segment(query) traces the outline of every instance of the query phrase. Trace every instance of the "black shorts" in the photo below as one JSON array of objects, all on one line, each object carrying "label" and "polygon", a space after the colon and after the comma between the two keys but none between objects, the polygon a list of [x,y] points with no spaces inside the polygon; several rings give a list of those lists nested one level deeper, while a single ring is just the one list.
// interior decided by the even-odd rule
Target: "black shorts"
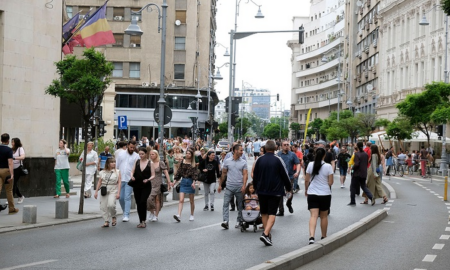
[{"label": "black shorts", "polygon": [[254,157],[259,157],[260,156],[260,152],[254,152]]},{"label": "black shorts", "polygon": [[260,207],[260,214],[276,215],[278,208],[280,202],[281,196],[280,196],[259,195],[258,196]]},{"label": "black shorts", "polygon": [[331,201],[331,195],[320,196],[318,195],[308,195],[307,198],[308,206],[308,210],[313,209],[319,209],[319,211],[327,211],[330,209]]}]

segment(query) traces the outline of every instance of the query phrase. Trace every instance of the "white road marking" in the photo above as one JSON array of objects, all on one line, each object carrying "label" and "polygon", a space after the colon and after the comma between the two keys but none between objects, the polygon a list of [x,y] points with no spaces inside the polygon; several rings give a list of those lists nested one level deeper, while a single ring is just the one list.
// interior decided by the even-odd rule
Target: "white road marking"
[{"label": "white road marking", "polygon": [[446,227],[445,231],[450,231],[450,227]]},{"label": "white road marking", "polygon": [[[388,202],[392,203],[396,200],[390,200]],[[450,205],[450,204],[449,203],[449,205]]]},{"label": "white road marking", "polygon": [[445,203],[445,204],[450,206],[450,203]]},{"label": "white road marking", "polygon": [[390,207],[384,207],[384,211],[385,210],[389,211],[390,209]]},{"label": "white road marking", "polygon": [[438,239],[443,240],[449,240],[450,239],[450,235],[440,235],[442,236]]},{"label": "white road marking", "polygon": [[390,203],[386,204],[386,206],[392,206],[392,204],[388,204]]},{"label": "white road marking", "polygon": [[442,248],[446,245],[444,244],[435,244],[432,249],[438,250],[442,250]]},{"label": "white road marking", "polygon": [[426,269],[419,269],[415,268],[414,270],[428,270]]},{"label": "white road marking", "polygon": [[427,189],[425,190],[430,191],[430,189]]},{"label": "white road marking", "polygon": [[222,223],[216,223],[218,224],[214,224],[201,227],[189,230],[190,231],[195,231],[203,229],[217,226],[221,224]]},{"label": "white road marking", "polygon": [[450,206],[447,206],[447,209],[450,209]]},{"label": "white road marking", "polygon": [[437,256],[438,255],[426,255],[422,261],[425,262],[433,262]]},{"label": "white road marking", "polygon": [[443,196],[438,196],[439,199],[443,199]]},{"label": "white road marking", "polygon": [[0,269],[1,270],[10,270],[22,268],[35,266],[38,265],[45,264],[53,262],[55,262],[58,260],[45,260],[47,261],[42,261],[33,263],[20,265],[11,267],[5,268]]}]

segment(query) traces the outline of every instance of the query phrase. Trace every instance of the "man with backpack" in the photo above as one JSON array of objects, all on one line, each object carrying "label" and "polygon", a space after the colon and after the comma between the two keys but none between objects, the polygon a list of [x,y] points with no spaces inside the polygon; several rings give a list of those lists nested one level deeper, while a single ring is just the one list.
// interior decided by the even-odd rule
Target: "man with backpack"
[{"label": "man with backpack", "polygon": [[351,157],[348,153],[346,148],[344,147],[342,147],[340,152],[337,157],[338,164],[340,173],[340,178],[341,188],[345,188],[344,184],[345,182],[348,169],[348,161],[349,161]]}]

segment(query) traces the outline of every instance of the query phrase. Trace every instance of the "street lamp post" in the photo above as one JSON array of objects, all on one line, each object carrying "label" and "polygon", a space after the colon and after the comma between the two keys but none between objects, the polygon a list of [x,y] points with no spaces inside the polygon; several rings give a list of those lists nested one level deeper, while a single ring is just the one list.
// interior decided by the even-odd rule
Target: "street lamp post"
[{"label": "street lamp post", "polygon": [[[140,36],[144,33],[140,28],[137,23],[137,17],[132,15],[137,15],[145,9],[152,11],[151,7],[156,7],[158,12],[158,33],[161,32],[161,47],[160,80],[160,97],[158,101],[159,107],[159,142],[160,144],[159,153],[162,157],[164,153],[163,149],[164,133],[164,120],[165,118],[164,109],[166,102],[164,96],[164,88],[165,66],[166,39],[166,27],[167,9],[168,7],[167,0],[163,0],[162,6],[162,14],[159,6],[153,3],[150,3],[146,5],[137,12],[131,12],[132,18],[131,23],[125,31],[126,34],[134,36]],[[161,21],[162,19],[162,27],[160,27]]]},{"label": "street lamp post", "polygon": [[[442,140],[442,144],[441,159],[439,172],[440,170],[444,176],[445,175],[446,169],[447,154],[446,153],[446,127],[447,123],[443,123]],[[445,26],[445,54],[444,79],[445,83],[448,83],[448,71],[447,67],[448,55],[448,17],[446,14],[445,16],[444,22]],[[422,20],[420,21],[419,25],[424,26],[430,25],[429,24],[428,20],[427,22],[426,14],[435,8],[441,5],[435,5],[433,8],[426,12],[424,12]]]}]

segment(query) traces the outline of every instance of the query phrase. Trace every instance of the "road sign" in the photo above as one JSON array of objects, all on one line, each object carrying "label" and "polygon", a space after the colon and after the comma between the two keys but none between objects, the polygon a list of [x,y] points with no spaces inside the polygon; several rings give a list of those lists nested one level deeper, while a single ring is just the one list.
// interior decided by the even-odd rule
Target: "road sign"
[{"label": "road sign", "polygon": [[118,116],[118,128],[119,130],[128,129],[127,124],[127,116]]},{"label": "road sign", "polygon": [[[172,118],[172,112],[169,106],[167,105],[165,105],[164,110],[164,125],[169,124]],[[159,125],[159,105],[154,111],[154,115],[155,123],[156,121]]]}]

